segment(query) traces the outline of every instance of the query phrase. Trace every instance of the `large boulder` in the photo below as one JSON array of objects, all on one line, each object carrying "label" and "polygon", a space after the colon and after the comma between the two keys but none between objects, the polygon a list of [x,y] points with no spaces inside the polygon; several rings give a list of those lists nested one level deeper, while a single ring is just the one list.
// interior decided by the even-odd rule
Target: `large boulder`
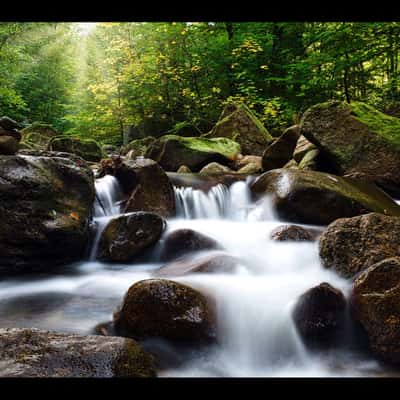
[{"label": "large boulder", "polygon": [[135,159],[136,157],[145,156],[146,152],[150,145],[154,143],[156,140],[156,138],[152,136],[149,136],[142,139],[138,139],[134,140],[123,146],[121,148],[120,154],[125,155],[129,154],[129,158],[131,159]]},{"label": "large boulder", "polygon": [[337,170],[337,174],[356,176],[365,180],[374,182],[392,194],[400,195],[400,176],[398,172],[400,168],[400,119],[383,114],[367,104],[356,102],[349,104],[345,102],[334,101],[315,105],[304,113],[300,125],[301,132],[310,142],[314,143],[321,152]]},{"label": "large boulder", "polygon": [[388,216],[376,213],[368,214],[351,218],[345,218],[339,219],[328,226],[321,236],[319,243],[319,252],[323,265],[327,268],[332,268],[341,275],[345,277],[352,277],[361,271],[378,262],[391,257],[400,256],[400,218]]},{"label": "large boulder", "polygon": [[103,153],[101,147],[95,140],[91,139],[83,139],[78,137],[68,136],[55,136],[48,142],[47,150],[64,152],[76,154],[77,155],[88,161],[96,162],[100,161],[103,157]]},{"label": "large boulder", "polygon": [[354,318],[359,322],[366,332],[368,336],[371,349],[380,359],[396,364],[400,364],[400,257],[394,257],[385,259],[371,266],[360,274],[354,281],[350,297],[351,312]]},{"label": "large boulder", "polygon": [[156,214],[145,212],[132,212],[134,213],[124,214],[118,217],[111,219],[101,234],[98,249],[98,259],[111,262],[127,262],[131,261],[149,247],[157,243],[160,238],[165,227],[165,220]]},{"label": "large boulder", "polygon": [[161,249],[160,260],[167,261],[175,259],[185,254],[206,250],[222,249],[221,245],[215,240],[194,230],[185,228],[183,229],[178,229],[168,233],[165,238]]},{"label": "large boulder", "polygon": [[146,157],[154,160],[160,164],[166,171],[177,171],[181,165],[185,165],[193,171],[198,171],[203,167],[211,162],[218,162],[225,165],[233,162],[241,151],[240,146],[237,142],[228,138],[182,137],[175,135],[164,135],[155,141],[148,149],[146,153]]},{"label": "large boulder", "polygon": [[384,214],[400,216],[400,206],[396,204],[394,200],[374,185],[363,182],[350,178],[345,178],[321,172],[290,169],[277,169],[265,173],[256,179],[251,185],[251,189],[256,196],[271,195],[273,205],[278,217],[286,221],[308,224],[326,225],[341,217],[350,217],[371,212],[379,212]]},{"label": "large boulder", "polygon": [[336,335],[343,326],[344,322],[346,302],[343,294],[340,290],[336,289],[327,283],[323,283],[310,289],[300,296],[292,312],[292,316],[299,334],[307,345],[312,346],[331,345]]},{"label": "large boulder", "polygon": [[158,337],[173,341],[196,342],[208,341],[215,337],[215,317],[214,312],[208,301],[201,293],[186,285],[165,279],[146,279],[138,282],[131,286],[126,294],[121,309],[114,314],[115,329],[121,335],[138,339]]},{"label": "large boulder", "polygon": [[229,138],[239,143],[242,149],[242,153],[261,156],[264,151],[266,146],[272,142],[273,138],[258,118],[252,113],[248,107],[243,104],[229,103],[224,109],[218,121],[212,130],[205,136],[212,138],[217,138],[224,137]]},{"label": "large boulder", "polygon": [[89,221],[95,196],[94,181],[93,173],[83,160],[79,158],[72,159],[64,157],[28,156],[16,156],[0,156],[0,273],[28,272],[38,269],[51,269],[58,265],[83,258],[89,237]]},{"label": "large boulder", "polygon": [[98,175],[103,177],[106,173],[115,176],[121,185],[123,191],[128,197],[128,199],[123,212],[145,211],[154,212],[164,217],[172,216],[175,211],[175,196],[173,187],[168,177],[164,171],[155,161],[148,159],[123,160],[119,157],[116,158],[103,160],[101,170]]},{"label": "large boulder", "polygon": [[203,255],[197,257],[189,256],[183,256],[163,266],[152,273],[152,276],[157,277],[172,277],[181,276],[194,273],[229,273],[234,271],[236,267],[240,264],[240,260],[223,252],[212,252],[211,254]]},{"label": "large boulder", "polygon": [[267,147],[263,153],[262,158],[262,167],[264,171],[267,171],[283,167],[292,157],[293,152],[296,146],[297,141],[299,137],[299,130],[297,125],[289,128],[284,131],[281,136],[276,139]]},{"label": "large boulder", "polygon": [[133,339],[117,337],[108,337],[91,335],[85,336],[45,331],[36,329],[14,329],[0,329],[0,377],[14,378],[19,377],[27,378],[48,377],[58,378],[127,377],[155,377],[156,375],[153,356],[145,352]]}]

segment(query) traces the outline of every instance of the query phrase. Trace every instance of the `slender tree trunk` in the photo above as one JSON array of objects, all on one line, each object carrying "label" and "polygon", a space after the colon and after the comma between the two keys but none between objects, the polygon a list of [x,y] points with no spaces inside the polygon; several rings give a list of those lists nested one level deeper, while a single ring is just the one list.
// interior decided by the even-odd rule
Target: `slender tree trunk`
[{"label": "slender tree trunk", "polygon": [[234,37],[234,26],[232,22],[226,22],[225,24],[225,28],[227,33],[228,39],[228,50],[229,54],[228,58],[227,71],[229,93],[228,94],[229,96],[233,96],[235,91],[235,86],[234,79],[231,66],[232,62],[233,39]]},{"label": "slender tree trunk", "polygon": [[347,52],[345,52],[346,61],[346,65],[344,71],[344,87],[345,95],[347,103],[350,103],[350,93],[349,86],[350,88],[349,77],[349,56]]}]

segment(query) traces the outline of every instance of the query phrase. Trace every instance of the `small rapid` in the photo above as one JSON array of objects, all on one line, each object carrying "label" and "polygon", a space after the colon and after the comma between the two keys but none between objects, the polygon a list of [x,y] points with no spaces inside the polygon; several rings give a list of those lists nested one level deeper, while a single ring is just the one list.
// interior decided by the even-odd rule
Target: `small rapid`
[{"label": "small rapid", "polygon": [[[326,282],[339,289],[347,296],[350,289],[350,282],[321,266],[318,253],[318,245],[314,242],[275,242],[269,237],[272,230],[283,224],[274,214],[270,199],[265,198],[257,202],[251,200],[248,181],[239,181],[230,185],[218,184],[206,192],[189,187],[175,187],[177,216],[168,219],[165,235],[176,229],[189,228],[211,237],[219,242],[229,254],[241,260],[236,270],[230,273],[195,273],[174,278],[210,295],[215,300],[219,343],[202,350],[178,367],[165,368],[159,371],[159,376],[193,377],[286,376],[368,376],[382,373],[382,367],[366,355],[358,352],[347,343],[342,347],[320,353],[305,348],[297,332],[291,317],[292,308],[299,296],[313,286]],[[128,264],[105,264],[96,260],[97,245],[102,231],[110,219],[120,214],[122,196],[118,181],[110,175],[96,180],[96,199],[93,211],[96,230],[89,259],[70,266],[63,272],[53,275],[0,281],[0,326],[30,327],[91,335],[97,323],[109,321],[131,285],[139,280],[151,278],[151,271],[162,266],[155,254],[149,261],[139,261]]]}]

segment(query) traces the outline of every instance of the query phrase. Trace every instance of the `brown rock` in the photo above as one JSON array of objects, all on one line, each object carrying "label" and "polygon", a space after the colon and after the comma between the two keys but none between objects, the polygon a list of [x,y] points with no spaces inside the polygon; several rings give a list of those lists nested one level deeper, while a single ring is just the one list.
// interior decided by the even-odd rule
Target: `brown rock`
[{"label": "brown rock", "polygon": [[270,239],[277,241],[315,241],[322,232],[322,230],[312,229],[308,228],[308,229],[295,225],[283,225],[274,229],[270,234]]}]

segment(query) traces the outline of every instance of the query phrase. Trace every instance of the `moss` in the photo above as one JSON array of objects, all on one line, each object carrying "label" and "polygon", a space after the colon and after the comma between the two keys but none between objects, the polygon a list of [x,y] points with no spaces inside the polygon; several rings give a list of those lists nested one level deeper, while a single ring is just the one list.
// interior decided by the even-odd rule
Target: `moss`
[{"label": "moss", "polygon": [[88,161],[100,161],[105,155],[102,150],[100,145],[96,141],[92,139],[82,139],[78,137],[71,136],[65,135],[53,137],[50,141],[48,145],[48,149],[51,150],[66,152],[75,154],[79,156]]},{"label": "moss", "polygon": [[226,138],[214,138],[210,139],[202,137],[182,137],[175,135],[166,135],[161,138],[163,142],[164,141],[172,140],[177,141],[184,145],[187,148],[191,150],[208,153],[218,153],[229,159],[234,160],[241,150],[240,145],[236,142],[230,139]]},{"label": "moss", "polygon": [[359,121],[367,125],[373,133],[383,138],[398,149],[400,149],[400,119],[385,114],[377,110],[373,107],[367,104],[360,102],[351,102],[351,106],[353,114]]}]

